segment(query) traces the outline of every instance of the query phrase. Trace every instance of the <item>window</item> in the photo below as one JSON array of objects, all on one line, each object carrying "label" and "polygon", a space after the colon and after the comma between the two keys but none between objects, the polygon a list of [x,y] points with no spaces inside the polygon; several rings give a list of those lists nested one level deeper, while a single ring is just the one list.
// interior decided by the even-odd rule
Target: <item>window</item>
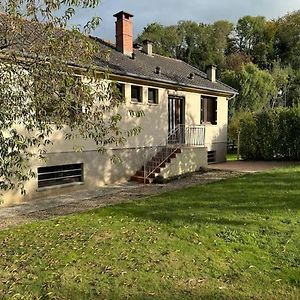
[{"label": "window", "polygon": [[148,103],[153,104],[158,104],[158,89],[153,88],[149,88],[148,91]]},{"label": "window", "polygon": [[[70,90],[68,95],[67,89],[68,88],[64,87],[60,89],[59,94],[59,101],[63,101],[66,103],[68,103],[68,107],[67,109],[69,113],[69,117],[74,120],[75,119],[77,118],[75,117],[83,112],[83,107],[79,97],[77,97],[77,99],[73,101],[72,99],[70,102],[70,98],[71,96],[73,100],[76,96]],[[57,113],[55,110],[54,113]]]},{"label": "window", "polygon": [[68,109],[70,117],[74,120],[75,118],[76,120],[76,116],[83,113],[83,108],[82,104],[79,103],[74,101],[73,103],[73,100],[70,104],[70,105]]},{"label": "window", "polygon": [[131,86],[131,101],[134,102],[142,102],[142,91],[143,91],[142,87],[138,86]]},{"label": "window", "polygon": [[121,83],[117,83],[116,85],[117,91],[118,91],[120,96],[124,98],[125,96],[125,84]]},{"label": "window", "polygon": [[201,97],[201,123],[209,123],[215,125],[217,124],[217,98],[213,97]]},{"label": "window", "polygon": [[69,164],[67,165],[61,165],[41,167],[38,168],[38,188],[61,185],[78,182],[83,182],[83,164]]}]

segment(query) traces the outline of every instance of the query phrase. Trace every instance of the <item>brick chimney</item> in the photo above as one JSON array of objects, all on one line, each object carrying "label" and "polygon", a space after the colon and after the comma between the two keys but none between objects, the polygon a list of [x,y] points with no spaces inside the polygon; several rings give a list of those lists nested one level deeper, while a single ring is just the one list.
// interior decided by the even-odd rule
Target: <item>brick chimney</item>
[{"label": "brick chimney", "polygon": [[116,23],[116,46],[117,50],[128,56],[132,56],[133,50],[133,26],[132,19],[133,15],[125,12],[124,11],[120,11],[113,16],[117,18]]},{"label": "brick chimney", "polygon": [[212,65],[208,66],[206,71],[207,75],[207,78],[212,82],[216,82],[216,72],[217,66],[215,65]]}]

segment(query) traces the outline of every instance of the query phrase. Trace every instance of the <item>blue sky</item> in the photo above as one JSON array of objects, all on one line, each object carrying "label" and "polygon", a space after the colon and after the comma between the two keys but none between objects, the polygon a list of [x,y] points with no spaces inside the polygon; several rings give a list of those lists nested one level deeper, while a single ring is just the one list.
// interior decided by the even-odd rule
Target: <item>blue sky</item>
[{"label": "blue sky", "polygon": [[121,10],[124,10],[134,15],[134,32],[135,36],[142,31],[147,24],[154,22],[158,22],[167,25],[174,24],[181,20],[192,20],[199,22],[210,23],[220,19],[226,19],[235,22],[242,16],[249,15],[255,16],[260,15],[266,16],[269,19],[276,18],[294,10],[300,9],[300,0],[188,0],[184,1],[180,0],[102,0],[101,4],[97,7],[92,9],[86,9],[78,11],[72,22],[76,24],[85,24],[92,16],[98,16],[102,18],[101,26],[92,34],[108,40],[114,40],[114,21],[113,14]]}]

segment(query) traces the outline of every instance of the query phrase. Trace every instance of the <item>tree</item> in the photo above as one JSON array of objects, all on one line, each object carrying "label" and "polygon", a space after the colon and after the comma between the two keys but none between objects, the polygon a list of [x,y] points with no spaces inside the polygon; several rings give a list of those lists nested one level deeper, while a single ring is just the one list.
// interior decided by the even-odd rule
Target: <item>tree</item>
[{"label": "tree", "polygon": [[242,52],[239,52],[235,53],[228,54],[225,61],[225,66],[224,68],[231,71],[241,71],[245,65],[251,63],[251,57],[248,55]]},{"label": "tree", "polygon": [[276,84],[273,78],[269,72],[264,70],[260,70],[258,67],[251,63],[244,66],[241,70],[237,71],[232,71],[226,70],[222,75],[222,80],[226,83],[237,89],[239,91],[239,95],[234,99],[236,100],[230,102],[231,105],[230,110],[232,116],[235,112],[244,111],[259,111],[270,108],[270,101],[277,93],[277,89]]},{"label": "tree", "polygon": [[92,39],[87,34],[99,24],[99,18],[94,18],[83,27],[65,30],[77,8],[95,7],[99,0],[87,0],[37,1],[9,0],[2,3],[1,9],[5,14],[0,14],[0,57],[1,61],[0,76],[0,191],[19,188],[24,193],[24,182],[34,176],[34,172],[30,168],[30,160],[37,158],[42,159],[46,152],[48,144],[52,142],[52,135],[55,130],[60,130],[67,139],[80,137],[86,139],[93,139],[99,152],[104,151],[106,144],[122,144],[127,137],[138,133],[140,129],[135,127],[125,131],[120,128],[121,115],[114,112],[115,108],[121,104],[123,100],[113,83],[109,83],[107,74],[99,74],[93,60],[96,55],[102,55],[97,43]]},{"label": "tree", "polygon": [[234,27],[232,23],[226,20],[219,20],[212,24],[212,31],[213,53],[214,59],[213,63],[216,64],[221,67],[224,68],[225,60],[225,55],[227,54],[227,50],[230,45],[230,41],[231,37]]},{"label": "tree", "polygon": [[181,44],[179,45],[180,53],[178,58],[192,65],[201,69],[205,69],[206,66],[213,63],[213,54],[211,36],[211,27],[208,25],[202,23],[198,23],[190,21],[180,21],[177,25],[178,31],[180,35]]},{"label": "tree", "polygon": [[278,28],[276,34],[276,38],[275,42],[276,52],[278,56],[281,60],[283,64],[287,65],[291,65],[297,71],[300,67],[300,10],[291,13],[286,15],[278,20]]},{"label": "tree", "polygon": [[271,104],[271,108],[274,108],[280,106],[284,107],[291,106],[289,102],[288,104],[287,98],[287,94],[291,87],[291,84],[293,80],[293,70],[289,67],[284,67],[282,68],[279,63],[273,63],[271,74],[273,78],[276,85],[277,92],[272,99]]},{"label": "tree", "polygon": [[277,27],[276,22],[272,21],[267,21],[265,17],[259,16],[255,17],[251,16],[246,16],[239,19],[236,26],[235,31],[235,52],[242,52],[252,57],[252,61],[256,64],[261,68],[269,68],[269,62],[274,59],[274,46],[273,48]]},{"label": "tree", "polygon": [[250,54],[254,47],[256,45],[263,39],[263,35],[264,25],[266,21],[264,17],[259,16],[259,17],[246,16],[239,19],[236,26],[236,40],[237,46],[239,50],[240,51],[247,52],[245,53]]},{"label": "tree", "polygon": [[293,107],[300,107],[300,70],[293,70],[293,71],[290,75],[290,79],[287,85],[285,87],[284,85],[283,93],[284,99],[286,106]]},{"label": "tree", "polygon": [[181,21],[176,24],[178,25],[166,26],[157,23],[153,23],[144,28],[143,32],[138,36],[137,41],[141,42],[146,39],[148,39],[152,41],[154,45],[154,51],[159,54],[164,55],[182,60],[196,67],[204,70],[209,64],[216,64],[223,65],[225,61],[225,54],[230,35],[234,26],[229,21],[218,21],[211,25],[211,24],[198,23],[191,21]]},{"label": "tree", "polygon": [[137,37],[137,42],[141,43],[145,40],[149,40],[153,42],[154,49],[155,53],[166,56],[171,57],[177,57],[177,48],[179,43],[179,39],[176,26],[170,26],[166,27],[158,23],[152,23],[145,27],[143,32]]}]

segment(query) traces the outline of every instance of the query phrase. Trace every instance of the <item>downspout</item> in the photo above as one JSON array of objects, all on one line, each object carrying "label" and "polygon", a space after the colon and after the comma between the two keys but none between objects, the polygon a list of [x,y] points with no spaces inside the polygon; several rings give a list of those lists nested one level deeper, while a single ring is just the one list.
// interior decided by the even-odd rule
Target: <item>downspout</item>
[{"label": "downspout", "polygon": [[[240,154],[240,131],[239,129],[238,135],[238,139],[237,144],[238,142],[237,149],[237,160],[239,160]],[[239,94],[237,93],[233,94],[230,98],[227,98],[228,101],[233,99]]]},{"label": "downspout", "polygon": [[239,93],[234,93],[236,94],[232,94],[234,95],[229,98],[227,98],[228,101],[234,99],[238,94]]}]

